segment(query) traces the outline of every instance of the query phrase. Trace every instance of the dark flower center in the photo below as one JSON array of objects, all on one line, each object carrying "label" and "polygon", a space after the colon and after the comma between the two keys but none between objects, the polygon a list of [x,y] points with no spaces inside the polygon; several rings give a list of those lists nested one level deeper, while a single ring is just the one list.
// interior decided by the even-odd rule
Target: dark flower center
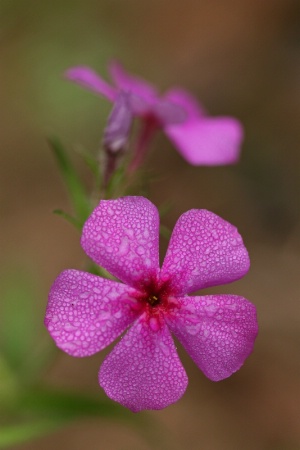
[{"label": "dark flower center", "polygon": [[158,295],[150,295],[147,299],[148,302],[152,307],[158,305],[160,303],[160,299]]}]

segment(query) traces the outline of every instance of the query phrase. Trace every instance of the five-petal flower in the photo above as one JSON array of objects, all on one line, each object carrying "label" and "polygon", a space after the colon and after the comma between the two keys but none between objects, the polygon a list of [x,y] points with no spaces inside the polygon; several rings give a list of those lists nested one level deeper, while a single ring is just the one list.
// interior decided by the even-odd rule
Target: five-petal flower
[{"label": "five-petal flower", "polygon": [[122,282],[114,281],[76,270],[66,270],[59,275],[51,288],[45,319],[45,324],[58,347],[73,356],[81,357],[91,355],[106,347],[132,325],[104,361],[99,371],[99,382],[109,397],[136,412],[145,409],[161,409],[178,400],[183,394],[187,385],[187,376],[178,356],[170,332],[176,336],[205,375],[213,381],[222,380],[238,370],[252,351],[258,328],[255,307],[243,297],[232,295],[187,296],[191,292],[207,287],[231,282],[242,277],[249,269],[248,253],[236,228],[215,214],[205,210],[191,210],[182,215],[176,223],[162,267],[159,269],[159,216],[156,207],[148,200],[142,197],[124,197],[119,199],[101,201],[84,225],[81,243],[84,250],[96,263],[102,266]]},{"label": "five-petal flower", "polygon": [[235,163],[239,157],[241,143],[243,139],[243,129],[241,123],[233,117],[209,117],[191,94],[182,88],[173,88],[161,96],[153,85],[135,76],[128,74],[120,64],[114,61],[109,66],[109,72],[113,81],[113,85],[109,84],[89,67],[81,66],[71,68],[66,71],[65,76],[69,79],[101,95],[114,103],[119,92],[124,91],[130,94],[132,112],[141,118],[149,132],[161,127],[185,160],[194,165],[221,165]]}]

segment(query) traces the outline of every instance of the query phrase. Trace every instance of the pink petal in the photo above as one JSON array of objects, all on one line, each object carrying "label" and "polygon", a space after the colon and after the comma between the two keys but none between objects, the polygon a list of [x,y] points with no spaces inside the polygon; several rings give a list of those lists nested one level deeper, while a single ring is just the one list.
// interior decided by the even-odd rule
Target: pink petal
[{"label": "pink petal", "polygon": [[213,295],[200,297],[186,297],[178,299],[181,308],[167,321],[171,330],[185,348],[191,357],[208,378],[214,381],[218,381],[228,377],[239,369],[253,350],[254,342],[258,332],[258,327],[255,307],[243,297],[232,295]]},{"label": "pink petal", "polygon": [[83,87],[88,89],[107,98],[111,101],[114,101],[116,96],[116,89],[111,86],[105,81],[94,71],[88,67],[82,66],[74,67],[67,70],[64,74],[66,78],[78,84]]},{"label": "pink petal", "polygon": [[104,361],[99,371],[99,382],[109,397],[135,412],[147,409],[161,409],[177,401],[183,394],[187,386],[188,379],[179,359],[171,336],[165,324],[157,331],[153,331],[141,318],[122,339]]},{"label": "pink petal", "polygon": [[184,109],[187,115],[187,120],[198,119],[205,115],[205,110],[202,106],[192,94],[185,90],[181,88],[174,88],[167,91],[163,97],[165,99],[179,106]]},{"label": "pink petal", "polygon": [[151,111],[151,107],[148,102],[139,96],[131,92],[129,94],[129,99],[130,107],[134,115],[141,116],[147,116]]},{"label": "pink petal", "polygon": [[135,320],[138,315],[132,296],[136,291],[128,286],[88,273],[72,270],[66,270],[57,277],[51,289],[45,317],[45,324],[50,334],[58,347],[72,356],[81,357],[92,355],[107,346],[114,340]]},{"label": "pink petal", "polygon": [[231,164],[238,161],[240,152],[240,148],[243,138],[243,130],[239,121],[233,118],[228,117],[210,118],[205,117],[201,119],[187,121],[181,124],[167,126],[164,130],[167,135],[173,142],[179,152],[187,162],[193,165],[218,165]]},{"label": "pink petal", "polygon": [[98,264],[125,283],[138,288],[156,276],[159,265],[158,243],[159,235],[159,216],[156,208],[147,198],[129,196],[113,200],[102,200],[84,225],[81,243],[86,253]]},{"label": "pink petal", "polygon": [[154,116],[158,119],[159,123],[163,126],[174,124],[181,123],[185,121],[187,117],[185,110],[180,106],[167,100],[163,99],[159,99],[153,106],[151,110]]},{"label": "pink petal", "polygon": [[167,125],[181,123],[185,120],[187,116],[185,111],[182,107],[164,99],[155,98],[151,98],[146,99],[134,93],[130,92],[130,97],[129,97],[131,109],[134,114],[143,118],[154,117],[157,121],[160,126],[163,127]]},{"label": "pink petal", "polygon": [[183,214],[178,220],[173,231],[165,259],[163,264],[161,276],[166,279],[170,278],[173,291],[179,294],[185,294],[203,288],[231,282],[243,277],[248,271],[250,264],[249,257],[240,235],[235,227],[220,217],[209,211],[192,209]]},{"label": "pink petal", "polygon": [[157,91],[155,87],[141,78],[132,75],[126,72],[122,65],[116,61],[112,61],[109,65],[109,72],[115,84],[119,89],[133,93],[140,97],[148,102],[152,103],[157,97]]}]

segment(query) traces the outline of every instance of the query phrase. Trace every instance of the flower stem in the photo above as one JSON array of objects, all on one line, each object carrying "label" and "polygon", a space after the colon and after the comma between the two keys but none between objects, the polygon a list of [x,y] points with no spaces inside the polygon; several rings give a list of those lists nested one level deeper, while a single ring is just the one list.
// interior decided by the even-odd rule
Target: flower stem
[{"label": "flower stem", "polygon": [[141,164],[144,158],[149,144],[155,132],[158,128],[157,121],[150,118],[144,121],[142,127],[141,131],[137,139],[134,152],[134,155],[128,169],[129,174],[132,174]]}]

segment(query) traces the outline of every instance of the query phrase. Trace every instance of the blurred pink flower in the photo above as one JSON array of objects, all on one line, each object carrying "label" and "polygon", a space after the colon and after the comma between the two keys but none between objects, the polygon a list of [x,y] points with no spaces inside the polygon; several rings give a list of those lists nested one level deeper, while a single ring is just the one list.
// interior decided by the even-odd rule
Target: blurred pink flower
[{"label": "blurred pink flower", "polygon": [[[109,84],[91,69],[84,66],[70,68],[65,73],[66,78],[96,93],[104,96],[112,102],[116,100],[118,94],[121,90],[129,93],[132,112],[143,120],[146,130],[143,134],[143,145],[152,135],[155,130],[162,128],[186,161],[194,165],[221,165],[235,163],[239,157],[241,143],[243,139],[243,129],[241,124],[237,119],[230,117],[210,117],[206,115],[204,110],[190,93],[180,88],[174,88],[168,91],[161,97],[154,86],[147,82],[129,74],[125,71],[121,64],[114,61],[109,66],[109,72],[113,81],[113,85]],[[142,159],[138,154],[137,159]]]},{"label": "blurred pink flower", "polygon": [[73,356],[82,357],[91,355],[105,348],[131,325],[130,330],[124,335],[104,361],[99,371],[99,382],[109,397],[136,412],[145,409],[161,409],[178,400],[183,394],[187,385],[187,376],[178,356],[170,332],[175,335],[204,374],[213,381],[222,380],[238,370],[252,351],[257,332],[256,308],[243,297],[232,295],[210,295],[189,297],[188,293],[207,287],[231,282],[242,277],[249,269],[248,253],[236,228],[218,216],[206,210],[191,210],[182,215],[176,223],[162,267],[159,270],[159,216],[156,207],[148,200],[142,197],[124,197],[116,200],[102,200],[84,225],[81,243],[84,250],[93,260],[123,282],[121,283],[76,270],[66,270],[59,275],[51,288],[45,319],[45,324],[58,347]]}]

